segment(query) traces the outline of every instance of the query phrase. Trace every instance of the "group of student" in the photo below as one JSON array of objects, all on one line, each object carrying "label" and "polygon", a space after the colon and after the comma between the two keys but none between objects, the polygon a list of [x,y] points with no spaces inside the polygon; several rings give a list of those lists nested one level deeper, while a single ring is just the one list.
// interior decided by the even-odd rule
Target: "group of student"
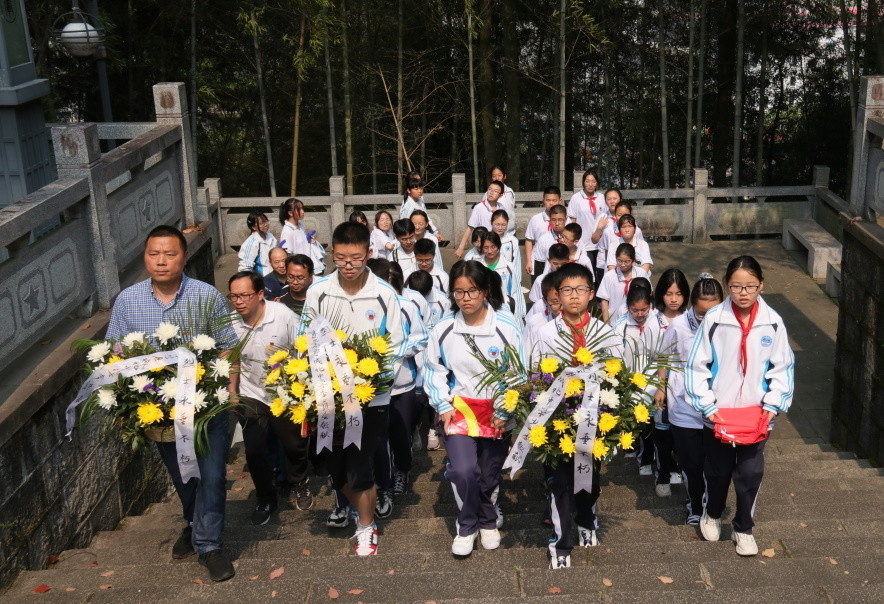
[{"label": "group of student", "polygon": [[[544,190],[543,209],[527,223],[524,270],[515,231],[514,196],[501,169],[495,168],[485,198],[475,206],[449,272],[444,271],[438,246],[443,239],[427,213],[420,175],[408,175],[398,219],[385,209],[376,213],[372,231],[361,211],[334,229],[328,252],[334,271],[322,277],[324,256],[313,259],[315,239],[302,228],[303,203],[288,199],[279,211],[285,234],[283,268],[294,262],[311,278],[294,287],[301,305],[286,305],[298,313],[302,331],[313,317],[324,315],[350,334],[373,330],[390,334],[395,360],[390,390],[366,406],[362,446],[336,447],[324,460],[313,460],[327,469],[338,497],[327,526],[344,527],[355,521],[356,555],[376,555],[378,546],[377,518],[391,515],[394,496],[407,492],[419,425],[430,426],[425,446],[446,449],[446,471],[459,508],[451,552],[458,557],[471,554],[477,541],[486,549],[498,548],[503,517],[498,501],[502,484],[501,470],[516,423],[504,410],[494,408],[495,388],[481,379],[486,361],[500,360],[505,349],[518,349],[528,367],[544,356],[560,354],[563,340],[577,349],[590,341],[639,371],[661,355],[668,355],[672,368],[659,373],[664,387],[648,393],[657,404],[653,427],[639,442],[636,453],[640,475],[655,475],[657,495],[671,496],[671,485],[684,483],[687,494],[687,524],[698,526],[705,539],[717,541],[728,489],[733,482],[737,499],[732,536],[739,555],[756,555],[752,518],[764,467],[764,438],[750,444],[725,444],[714,434],[728,422],[725,410],[759,408],[758,430],[766,435],[774,416],[790,408],[795,362],[782,320],[760,297],[764,284],[761,266],[750,256],[739,256],[726,267],[723,284],[704,273],[691,285],[681,269],[667,269],[652,287],[652,257],[627,201],[614,189],[599,194],[597,176],[589,171],[565,208],[556,186]],[[597,465],[591,492],[573,493],[573,467],[544,468],[549,505],[545,520],[554,532],[549,544],[550,569],[569,567],[573,545],[588,547],[599,545],[596,505],[600,492]],[[285,301],[286,287],[274,296],[265,283],[283,279],[261,214],[248,217],[254,232],[240,250],[241,269],[263,273],[267,298]],[[533,276],[529,311],[521,285],[522,270]],[[479,424],[469,426],[461,409],[467,409]],[[256,516],[265,523],[270,512]]]}]

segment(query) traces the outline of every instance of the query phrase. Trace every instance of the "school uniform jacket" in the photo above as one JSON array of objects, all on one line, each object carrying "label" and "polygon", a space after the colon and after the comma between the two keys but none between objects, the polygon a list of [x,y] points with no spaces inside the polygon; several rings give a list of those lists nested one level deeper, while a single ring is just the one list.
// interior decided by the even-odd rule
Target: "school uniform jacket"
[{"label": "school uniform jacket", "polygon": [[392,243],[395,249],[398,245],[398,241],[392,233],[392,231],[386,232],[377,227],[371,231],[370,240],[372,258],[377,258],[388,259],[393,251],[386,248],[386,243]]},{"label": "school uniform jacket", "polygon": [[403,274],[403,279],[406,281],[411,274],[419,269],[413,248],[411,252],[405,252],[400,246],[391,251],[389,258],[390,262],[397,262],[402,270]]},{"label": "school uniform jacket", "polygon": [[282,227],[279,246],[285,248],[289,255],[300,254],[306,255],[312,259],[314,263],[314,274],[321,275],[325,269],[325,251],[322,246],[315,242],[311,243],[307,238],[305,230],[299,225],[295,225],[287,220]]},{"label": "school uniform jacket", "polygon": [[405,353],[400,362],[395,367],[395,377],[391,395],[398,395],[420,386],[422,382],[422,365],[418,366],[418,361],[422,359],[423,352],[427,344],[428,332],[423,322],[418,305],[411,299],[403,295],[399,297],[403,319],[403,326],[407,337]]},{"label": "school uniform jacket", "polygon": [[520,321],[524,321],[526,310],[525,298],[522,292],[520,274],[515,273],[513,268],[502,255],[499,255],[497,264],[494,269],[490,269],[484,257],[479,261],[486,267],[500,275],[502,282],[502,287],[503,293],[511,303],[510,310]]},{"label": "school uniform jacket", "polygon": [[[569,326],[565,322],[564,317],[559,316],[544,324],[537,332],[536,339],[532,340],[533,348],[530,358],[530,367],[533,369],[541,359],[550,356],[557,357],[565,361],[570,361],[572,339]],[[588,349],[594,353],[604,351],[616,358],[622,358],[623,354],[622,341],[611,329],[608,325],[597,319],[591,317],[584,331]]]},{"label": "school uniform jacket", "polygon": [[[406,198],[401,205],[399,213],[399,219],[408,219],[410,220],[412,212],[419,209],[427,213],[429,219],[429,214],[425,203],[423,197],[416,201],[406,194]],[[438,232],[437,229],[431,218],[429,220],[429,225],[433,232]]]},{"label": "school uniform jacket", "polygon": [[668,350],[673,356],[672,364],[674,368],[667,372],[667,405],[669,421],[672,425],[683,428],[699,429],[703,427],[702,417],[688,402],[685,390],[685,362],[689,355],[701,323],[696,318],[693,309],[690,309],[673,320],[664,335],[663,344],[664,350]]},{"label": "school uniform jacket", "polygon": [[736,408],[762,406],[764,410],[779,413],[788,411],[792,401],[794,389],[794,357],[782,318],[759,295],[757,316],[746,341],[746,371],[744,375],[740,361],[741,327],[733,312],[730,298],[707,312],[686,363],[685,386],[688,399],[693,407],[707,418],[721,408]]},{"label": "school uniform jacket", "polygon": [[623,343],[624,361],[633,372],[644,372],[648,365],[652,362],[664,351],[663,344],[663,337],[668,326],[656,309],[652,309],[643,325],[638,325],[628,312],[622,316],[612,325],[612,329]]},{"label": "school uniform jacket", "polygon": [[238,270],[243,271],[248,270],[257,272],[263,275],[267,275],[272,269],[269,260],[269,250],[277,246],[277,240],[269,231],[264,238],[258,231],[253,231],[246,240],[242,243],[239,253],[239,263]]}]

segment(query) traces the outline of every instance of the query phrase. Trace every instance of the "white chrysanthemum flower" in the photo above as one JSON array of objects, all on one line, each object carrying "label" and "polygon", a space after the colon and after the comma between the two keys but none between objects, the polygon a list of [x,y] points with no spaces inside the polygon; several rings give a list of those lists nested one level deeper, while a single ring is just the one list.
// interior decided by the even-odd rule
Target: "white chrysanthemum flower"
[{"label": "white chrysanthemum flower", "polygon": [[111,352],[111,345],[107,342],[100,342],[100,343],[93,345],[87,354],[87,360],[93,363],[97,363],[102,362],[107,355]]},{"label": "white chrysanthemum flower", "polygon": [[213,377],[217,379],[224,378],[228,378],[230,375],[232,365],[228,360],[219,358],[211,362],[210,364],[213,373]]},{"label": "white chrysanthemum flower", "polygon": [[194,411],[199,412],[207,406],[207,400],[206,402],[207,394],[205,391],[198,389],[195,394],[194,399]]},{"label": "white chrysanthemum flower", "polygon": [[164,398],[168,402],[173,400],[177,397],[178,381],[177,377],[168,380],[159,387],[159,395]]},{"label": "white chrysanthemum flower", "polygon": [[116,396],[112,389],[106,388],[101,388],[97,391],[98,401],[98,405],[107,412],[117,405],[117,401]]},{"label": "white chrysanthemum flower", "polygon": [[153,335],[161,344],[165,345],[171,340],[178,337],[180,330],[178,326],[170,323],[162,322],[157,328]]},{"label": "white chrysanthemum flower", "polygon": [[215,392],[215,396],[220,404],[225,404],[229,399],[229,390],[225,387],[219,387]]},{"label": "white chrysanthemum flower", "polygon": [[600,392],[600,404],[608,407],[613,409],[618,407],[620,402],[618,397],[615,391],[611,389],[602,389]]},{"label": "white chrysanthemum flower", "polygon": [[571,417],[574,425],[580,424],[585,421],[587,416],[586,413],[582,407],[578,407],[574,412]]},{"label": "white chrysanthemum flower", "polygon": [[612,388],[616,388],[619,384],[619,380],[615,378],[605,376],[605,380]]},{"label": "white chrysanthemum flower", "polygon": [[127,347],[131,347],[136,344],[144,343],[145,339],[145,334],[142,332],[133,332],[128,334],[123,338],[121,342],[123,346]]},{"label": "white chrysanthemum flower", "polygon": [[192,346],[195,351],[200,352],[211,350],[215,348],[216,342],[214,338],[204,334],[200,334],[193,338],[192,342]]},{"label": "white chrysanthemum flower", "polygon": [[137,393],[143,393],[147,387],[151,385],[151,380],[147,376],[141,375],[137,375],[132,378],[132,382],[129,386],[129,389]]}]

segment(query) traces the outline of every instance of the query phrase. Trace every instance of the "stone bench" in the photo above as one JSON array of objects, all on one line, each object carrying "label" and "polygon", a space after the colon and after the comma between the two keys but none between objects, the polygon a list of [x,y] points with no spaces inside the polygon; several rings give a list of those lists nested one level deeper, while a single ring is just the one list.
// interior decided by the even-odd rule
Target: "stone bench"
[{"label": "stone bench", "polygon": [[785,219],[783,223],[783,247],[788,250],[795,250],[802,249],[806,250],[808,259],[807,269],[813,278],[822,280],[826,278],[827,267],[830,262],[840,265],[842,246],[835,238],[812,219]]},{"label": "stone bench", "polygon": [[833,298],[840,298],[842,277],[841,272],[841,263],[829,262],[827,266],[826,279],[826,284],[825,289],[828,295]]}]

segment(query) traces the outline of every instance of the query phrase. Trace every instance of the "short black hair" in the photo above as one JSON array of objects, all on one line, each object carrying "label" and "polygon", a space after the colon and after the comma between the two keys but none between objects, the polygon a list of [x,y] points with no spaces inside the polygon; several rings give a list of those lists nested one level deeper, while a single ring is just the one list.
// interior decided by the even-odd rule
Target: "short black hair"
[{"label": "short black hair", "polygon": [[313,261],[309,256],[302,254],[295,254],[290,256],[286,260],[286,268],[292,265],[302,266],[307,269],[308,273],[312,275],[314,271],[314,265]]},{"label": "short black hair", "polygon": [[594,279],[592,274],[587,267],[579,263],[568,263],[563,266],[552,274],[556,276],[555,284],[555,288],[558,289],[564,280],[573,278],[585,280],[587,285],[593,290],[595,289],[594,284]]},{"label": "short black hair", "polygon": [[159,225],[150,231],[145,240],[145,249],[147,246],[147,241],[153,238],[168,237],[173,237],[178,239],[183,251],[186,253],[188,247],[186,238],[180,230],[173,226],[169,225]]},{"label": "short black hair", "polygon": [[570,257],[570,251],[566,245],[561,243],[558,243],[551,245],[548,251],[548,258],[556,260],[568,260]]},{"label": "short black hair", "polygon": [[579,241],[582,237],[583,233],[583,230],[580,224],[575,222],[571,223],[565,225],[564,230],[567,231],[575,237],[575,239]]},{"label": "short black hair", "polygon": [[559,187],[555,186],[547,186],[543,191],[543,196],[550,195],[555,195],[561,198],[561,191]]},{"label": "short black hair", "polygon": [[556,277],[554,276],[555,270],[543,276],[541,283],[541,291],[542,297],[545,301],[547,296],[549,292],[556,289],[556,282],[555,284]]},{"label": "short black hair", "polygon": [[426,238],[422,238],[416,242],[414,249],[414,253],[417,255],[435,255],[436,251],[436,243],[432,239]]},{"label": "short black hair", "polygon": [[650,281],[643,277],[637,277],[631,281],[626,298],[626,303],[628,307],[637,302],[646,302],[652,307],[654,307],[653,292]]},{"label": "short black hair", "polygon": [[630,215],[633,209],[632,203],[628,200],[624,199],[621,199],[615,206],[615,212],[617,211],[616,210],[622,207],[626,207],[629,211]]},{"label": "short black hair", "polygon": [[564,205],[558,204],[550,208],[549,212],[548,212],[550,216],[554,214],[562,214],[567,216],[567,210]]},{"label": "short black hair", "polygon": [[396,237],[404,236],[415,233],[415,228],[413,224],[410,219],[400,219],[395,221],[392,226],[393,232]]},{"label": "short black hair", "polygon": [[490,231],[486,227],[482,226],[477,226],[473,231],[471,237],[471,243],[474,244],[481,239],[483,235]]},{"label": "short black hair", "polygon": [[419,270],[411,273],[406,280],[406,286],[420,293],[424,296],[429,295],[433,286],[432,278],[428,272]]},{"label": "short black hair", "polygon": [[383,280],[389,282],[390,278],[390,268],[391,264],[389,260],[382,258],[372,258],[366,261],[366,266],[374,275]]},{"label": "short black hair", "polygon": [[244,278],[250,279],[254,292],[263,291],[265,286],[264,277],[259,273],[249,270],[242,271],[239,271],[230,277],[228,281],[228,290],[234,281]]},{"label": "short black hair", "polygon": [[340,224],[334,229],[332,236],[332,246],[337,245],[360,245],[368,248],[370,244],[370,233],[367,226],[361,223],[348,221]]},{"label": "short black hair", "polygon": [[268,219],[265,213],[260,211],[254,211],[249,213],[247,217],[247,226],[250,231],[254,231],[260,219],[268,220]]}]

